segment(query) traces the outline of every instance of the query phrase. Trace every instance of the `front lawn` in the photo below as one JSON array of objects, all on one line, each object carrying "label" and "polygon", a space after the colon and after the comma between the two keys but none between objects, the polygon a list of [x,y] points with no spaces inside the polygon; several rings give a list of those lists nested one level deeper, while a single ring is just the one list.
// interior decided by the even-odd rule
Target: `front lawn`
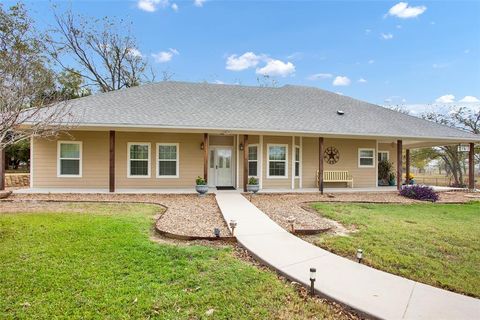
[{"label": "front lawn", "polygon": [[349,228],[358,230],[347,236],[336,236],[329,234],[323,234],[314,239],[314,243],[333,252],[353,259],[357,248],[363,249],[365,263],[379,269],[425,283],[473,296],[480,297],[480,201],[466,204],[338,204],[317,203],[312,206],[323,216],[338,221]]},{"label": "front lawn", "polygon": [[134,319],[156,318],[167,319],[185,319],[212,318],[216,319],[305,318],[338,318],[337,309],[314,300],[302,298],[290,284],[279,280],[273,272],[262,270],[235,257],[231,248],[196,246],[177,246],[153,242],[150,238],[152,234],[153,216],[160,208],[152,205],[114,204],[72,204],[44,212],[16,213],[0,213],[0,318],[13,319],[21,318]]}]

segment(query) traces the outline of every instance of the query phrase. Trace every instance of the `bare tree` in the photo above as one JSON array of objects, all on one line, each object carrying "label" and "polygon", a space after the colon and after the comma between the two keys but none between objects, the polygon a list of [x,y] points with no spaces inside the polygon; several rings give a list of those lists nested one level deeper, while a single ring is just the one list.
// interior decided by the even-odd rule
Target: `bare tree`
[{"label": "bare tree", "polygon": [[153,81],[155,75],[147,75],[148,67],[147,60],[138,49],[136,40],[130,31],[130,25],[123,20],[115,21],[106,17],[102,19],[93,19],[73,14],[70,9],[61,14],[55,13],[56,26],[53,31],[53,36],[48,39],[50,46],[50,53],[56,62],[65,70],[72,70],[72,68],[66,65],[62,57],[67,54],[76,61],[76,72],[84,78],[89,85],[96,86],[100,91],[105,92],[136,86],[143,82]]},{"label": "bare tree", "polygon": [[[43,43],[38,39],[43,39],[34,28],[32,22],[24,8],[21,4],[10,7],[9,11],[5,11],[0,3],[0,151],[18,142],[28,139],[33,136],[47,137],[56,136],[63,127],[72,118],[66,102],[58,102],[63,100],[55,87],[56,78],[52,70],[48,68],[47,59],[43,54],[45,50]],[[56,107],[45,108],[46,104]]]}]

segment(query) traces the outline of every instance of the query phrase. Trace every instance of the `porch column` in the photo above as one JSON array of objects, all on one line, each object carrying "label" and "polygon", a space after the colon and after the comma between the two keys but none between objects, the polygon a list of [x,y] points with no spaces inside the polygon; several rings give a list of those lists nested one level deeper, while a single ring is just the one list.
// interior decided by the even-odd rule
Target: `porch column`
[{"label": "porch column", "polygon": [[206,182],[208,183],[208,167],[209,149],[209,140],[208,133],[204,133],[203,142],[204,150],[204,157],[203,161],[204,171],[203,175]]},{"label": "porch column", "polygon": [[402,167],[403,163],[402,152],[403,148],[402,147],[402,140],[397,140],[397,190],[400,190],[402,185]]},{"label": "porch column", "polygon": [[112,131],[109,132],[109,192],[115,192],[115,138],[116,132],[112,130]]},{"label": "porch column", "polygon": [[406,180],[406,184],[409,185],[410,179],[409,180],[410,170],[410,149],[406,149]]},{"label": "porch column", "polygon": [[474,143],[470,143],[469,146],[469,190],[473,190],[475,189],[475,185],[474,164],[474,152],[475,154],[474,146],[475,148]]},{"label": "porch column", "polygon": [[243,153],[243,188],[244,192],[247,192],[248,172],[248,135],[244,135],[243,148],[244,146]]},{"label": "porch column", "polygon": [[2,148],[0,148],[0,191],[5,190],[5,169],[6,171],[5,162],[5,150]]},{"label": "porch column", "polygon": [[324,165],[323,157],[324,149],[324,139],[323,137],[319,137],[319,189],[322,195],[323,195],[324,183],[323,179]]}]

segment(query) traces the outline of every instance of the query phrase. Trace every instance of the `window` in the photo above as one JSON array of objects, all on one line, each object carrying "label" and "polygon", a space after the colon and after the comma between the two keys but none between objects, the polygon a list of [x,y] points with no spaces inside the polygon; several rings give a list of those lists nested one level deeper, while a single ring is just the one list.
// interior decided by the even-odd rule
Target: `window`
[{"label": "window", "polygon": [[358,161],[358,166],[361,167],[373,167],[375,166],[374,159],[375,150],[373,149],[361,149],[358,149],[359,158]]},{"label": "window", "polygon": [[128,169],[127,176],[130,178],[146,178],[150,177],[150,143],[128,143]]},{"label": "window", "polygon": [[248,148],[248,173],[249,177],[257,177],[258,175],[258,146],[254,145],[250,145]]},{"label": "window", "polygon": [[379,151],[377,157],[378,155],[378,162],[385,160],[389,161],[389,152],[387,151]]},{"label": "window", "polygon": [[287,159],[288,149],[287,145],[268,145],[268,159],[267,178],[288,178],[288,163]]},{"label": "window", "polygon": [[82,177],[82,142],[69,142],[59,141],[57,146],[58,152],[57,177]]},{"label": "window", "polygon": [[162,178],[179,178],[179,145],[170,143],[158,143],[157,146],[157,177]]},{"label": "window", "polygon": [[295,177],[299,177],[300,175],[300,148],[301,147],[297,146],[295,148]]}]

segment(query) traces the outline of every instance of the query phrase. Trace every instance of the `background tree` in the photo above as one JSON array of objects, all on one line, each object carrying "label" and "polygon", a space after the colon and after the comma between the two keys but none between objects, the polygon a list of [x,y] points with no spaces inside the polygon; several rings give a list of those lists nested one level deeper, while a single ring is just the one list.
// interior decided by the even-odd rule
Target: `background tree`
[{"label": "background tree", "polygon": [[[87,85],[96,87],[102,92],[106,92],[136,86],[142,83],[155,80],[152,70],[148,75],[148,64],[146,58],[139,52],[135,37],[130,33],[130,25],[123,20],[116,21],[106,17],[102,19],[89,18],[73,14],[70,9],[60,14],[55,13],[56,26],[53,31],[53,36],[48,39],[50,46],[50,54],[63,70],[76,74],[84,78]],[[63,57],[65,54],[74,59],[77,70],[65,65]]]}]

